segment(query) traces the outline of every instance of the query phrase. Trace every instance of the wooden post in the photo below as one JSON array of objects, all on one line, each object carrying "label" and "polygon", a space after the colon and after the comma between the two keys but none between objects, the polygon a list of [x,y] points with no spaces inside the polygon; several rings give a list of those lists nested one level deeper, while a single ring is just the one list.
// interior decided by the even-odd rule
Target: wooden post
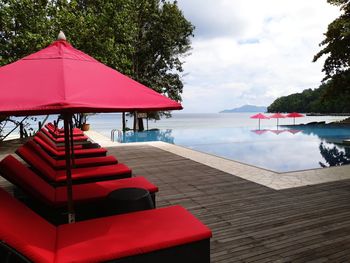
[{"label": "wooden post", "polygon": [[71,151],[70,130],[70,125],[71,115],[67,114],[64,114],[64,128],[65,148],[66,171],[67,189],[68,213],[68,223],[74,223],[75,221],[75,216],[73,204],[72,182],[71,165]]},{"label": "wooden post", "polygon": [[125,112],[124,111],[122,114],[122,130],[124,134],[126,129]]},{"label": "wooden post", "polygon": [[24,128],[23,123],[20,123],[19,127],[20,125],[20,137],[21,139],[24,138]]},{"label": "wooden post", "polygon": [[138,129],[137,113],[137,111],[134,111],[134,119],[133,126],[133,130],[135,133]]}]

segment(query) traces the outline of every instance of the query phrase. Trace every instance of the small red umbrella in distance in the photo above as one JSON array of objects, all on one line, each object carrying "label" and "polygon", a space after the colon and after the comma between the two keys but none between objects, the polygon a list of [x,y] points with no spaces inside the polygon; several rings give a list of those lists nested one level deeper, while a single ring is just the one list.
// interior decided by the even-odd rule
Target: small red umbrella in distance
[{"label": "small red umbrella in distance", "polygon": [[259,119],[259,131],[260,129],[260,120],[263,119],[269,119],[269,117],[268,117],[263,114],[259,113],[259,114],[254,115],[249,118],[255,119]]},{"label": "small red umbrella in distance", "polygon": [[286,118],[283,114],[279,113],[276,113],[272,115],[271,114],[270,118],[276,118],[277,120],[277,127],[278,129],[279,122],[279,118]]},{"label": "small red umbrella in distance", "polygon": [[287,114],[286,117],[293,118],[294,120],[294,126],[295,124],[295,118],[302,117],[304,117],[304,115],[296,112],[294,112]]},{"label": "small red umbrella in distance", "polygon": [[287,130],[287,131],[293,134],[294,134],[298,133],[302,130],[291,129]]},{"label": "small red umbrella in distance", "polygon": [[268,130],[271,132],[277,135],[279,135],[279,134],[284,132],[286,130]]},{"label": "small red umbrella in distance", "polygon": [[269,130],[251,130],[251,132],[253,132],[257,134],[258,135],[262,135],[262,134],[267,132]]}]

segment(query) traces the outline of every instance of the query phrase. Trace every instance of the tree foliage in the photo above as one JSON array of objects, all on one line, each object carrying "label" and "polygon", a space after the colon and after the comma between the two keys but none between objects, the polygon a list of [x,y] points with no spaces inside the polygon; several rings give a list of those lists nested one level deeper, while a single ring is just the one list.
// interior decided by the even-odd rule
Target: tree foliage
[{"label": "tree foliage", "polygon": [[350,95],[336,96],[326,95],[329,89],[329,87],[333,85],[332,81],[328,81],[320,86],[318,89],[307,89],[300,93],[291,94],[291,95],[278,98],[267,108],[268,112],[292,112],[315,113],[346,113],[350,112],[350,105],[348,102],[350,98]]},{"label": "tree foliage", "polygon": [[326,56],[323,68],[323,72],[325,72],[325,76],[324,81],[333,80],[328,87],[327,94],[335,94],[336,92],[346,94],[350,94],[350,0],[327,0],[329,4],[339,6],[342,13],[339,17],[329,24],[327,32],[325,34],[325,39],[319,44],[322,48],[314,57],[313,62],[317,61],[321,56]]},{"label": "tree foliage", "polygon": [[190,40],[193,35],[194,26],[183,15],[176,2],[171,2],[163,0],[106,0],[102,1],[92,0],[0,0],[0,66],[13,62],[50,44],[61,29],[65,32],[68,39],[73,45],[111,67],[129,76],[151,88],[175,100],[180,101],[183,88],[183,84],[181,79],[183,59],[190,49]]}]

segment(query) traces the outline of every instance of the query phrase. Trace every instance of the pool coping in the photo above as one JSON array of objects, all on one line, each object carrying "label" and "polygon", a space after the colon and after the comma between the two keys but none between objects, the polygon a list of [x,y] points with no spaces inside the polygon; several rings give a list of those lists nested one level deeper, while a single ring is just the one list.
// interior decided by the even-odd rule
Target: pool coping
[{"label": "pool coping", "polygon": [[350,179],[350,165],[340,166],[334,167],[310,169],[306,170],[280,173],[240,162],[231,160],[210,154],[197,151],[189,148],[160,141],[128,143],[123,143],[113,142],[107,137],[95,131],[89,131],[84,133],[103,147],[137,146],[142,145],[149,145],[178,155],[209,166],[216,169],[267,187],[277,190],[299,187],[349,179]]}]

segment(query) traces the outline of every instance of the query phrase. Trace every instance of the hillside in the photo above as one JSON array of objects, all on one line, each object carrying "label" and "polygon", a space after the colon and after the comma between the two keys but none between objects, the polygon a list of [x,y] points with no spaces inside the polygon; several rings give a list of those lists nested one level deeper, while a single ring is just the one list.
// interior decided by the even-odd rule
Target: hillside
[{"label": "hillside", "polygon": [[267,109],[268,112],[292,112],[315,113],[350,113],[350,103],[349,105],[350,94],[334,95],[331,96],[327,94],[327,84],[322,84],[319,88],[315,89],[307,89],[300,93],[297,93],[286,96],[281,97],[275,100]]}]

